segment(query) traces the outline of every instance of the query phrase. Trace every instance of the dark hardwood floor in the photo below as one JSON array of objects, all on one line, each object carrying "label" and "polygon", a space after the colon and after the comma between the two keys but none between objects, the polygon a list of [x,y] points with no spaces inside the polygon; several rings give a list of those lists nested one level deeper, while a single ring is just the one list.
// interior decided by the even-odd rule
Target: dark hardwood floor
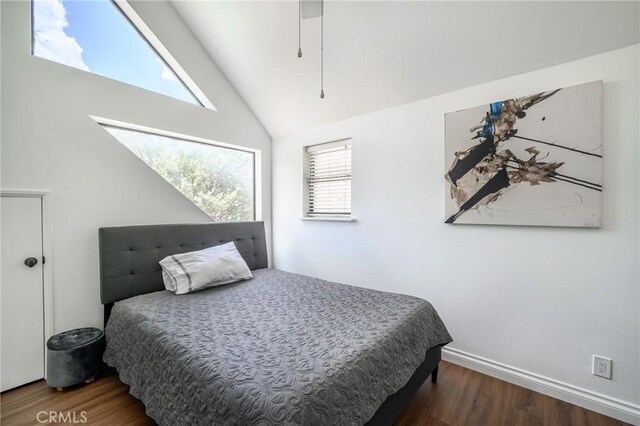
[{"label": "dark hardwood floor", "polygon": [[516,385],[446,362],[441,362],[438,375],[438,383],[434,385],[427,379],[405,411],[397,421],[395,426],[420,425],[470,425],[495,426],[500,425],[601,426],[626,425],[625,423]]},{"label": "dark hardwood floor", "polygon": [[[395,426],[420,425],[440,426],[447,425],[478,425],[487,426],[510,425],[567,425],[620,426],[624,423],[558,400],[450,363],[442,362],[439,369],[438,383],[434,385],[427,379]],[[92,383],[59,392],[48,387],[43,380],[4,393],[0,396],[1,414],[1,425],[6,426],[31,425],[39,424],[37,419],[49,419],[49,412],[62,413],[67,416],[75,412],[76,424],[81,423],[83,410],[87,425],[148,425],[153,423],[145,414],[143,404],[128,393],[128,387],[120,382],[116,373],[110,369]],[[73,419],[57,417],[51,424],[73,424]]]}]

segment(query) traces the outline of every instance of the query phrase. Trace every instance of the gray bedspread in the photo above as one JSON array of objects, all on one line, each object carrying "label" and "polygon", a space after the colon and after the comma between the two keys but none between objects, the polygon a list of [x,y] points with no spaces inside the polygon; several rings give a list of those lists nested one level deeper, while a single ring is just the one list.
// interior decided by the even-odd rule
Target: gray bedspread
[{"label": "gray bedspread", "polygon": [[252,280],[179,296],[163,291],[131,298],[115,303],[105,331],[107,343],[104,361],[118,370],[121,380],[130,385],[130,393],[144,402],[148,414],[161,425],[360,425],[368,421],[385,399],[405,385],[432,346],[448,344],[451,338],[438,314],[428,302],[418,298],[345,285],[276,270],[256,270]]}]

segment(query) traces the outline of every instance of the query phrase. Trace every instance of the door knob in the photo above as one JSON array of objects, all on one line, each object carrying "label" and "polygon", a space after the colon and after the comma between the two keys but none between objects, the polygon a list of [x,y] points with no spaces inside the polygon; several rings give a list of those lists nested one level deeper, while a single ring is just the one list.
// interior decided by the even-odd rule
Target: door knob
[{"label": "door knob", "polygon": [[38,261],[37,259],[33,257],[28,257],[30,258],[25,259],[24,264],[30,268],[34,266],[38,263]]}]

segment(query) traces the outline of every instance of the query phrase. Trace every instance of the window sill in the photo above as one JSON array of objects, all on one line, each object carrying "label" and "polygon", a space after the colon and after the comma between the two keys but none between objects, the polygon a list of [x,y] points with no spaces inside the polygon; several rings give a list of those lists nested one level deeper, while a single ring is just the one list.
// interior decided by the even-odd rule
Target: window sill
[{"label": "window sill", "polygon": [[308,221],[324,221],[345,222],[357,222],[357,219],[352,217],[348,218],[344,217],[301,217],[301,220]]}]

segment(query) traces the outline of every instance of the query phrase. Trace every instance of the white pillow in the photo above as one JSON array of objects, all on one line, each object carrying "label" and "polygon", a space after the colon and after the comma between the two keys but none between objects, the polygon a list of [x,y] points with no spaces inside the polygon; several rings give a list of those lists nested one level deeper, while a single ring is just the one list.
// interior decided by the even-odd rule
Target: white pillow
[{"label": "white pillow", "polygon": [[205,288],[251,279],[252,273],[233,242],[224,244],[197,251],[168,256],[159,262],[162,268],[165,288],[177,294],[184,294]]}]

